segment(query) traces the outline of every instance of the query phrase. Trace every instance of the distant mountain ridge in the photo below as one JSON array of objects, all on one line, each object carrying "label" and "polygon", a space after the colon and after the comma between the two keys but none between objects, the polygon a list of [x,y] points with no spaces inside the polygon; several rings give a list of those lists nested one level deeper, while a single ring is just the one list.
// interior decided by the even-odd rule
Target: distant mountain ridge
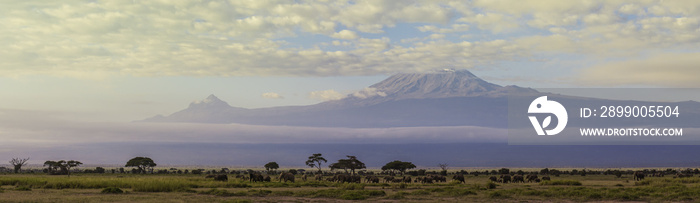
[{"label": "distant mountain ridge", "polygon": [[[157,116],[145,119],[140,122],[180,122],[203,123],[234,123],[258,125],[276,125],[322,127],[375,128],[433,126],[473,126],[503,128],[508,127],[508,103],[515,98],[527,99],[528,104],[534,96],[548,95],[558,101],[573,104],[585,104],[593,106],[610,105],[632,105],[627,101],[618,101],[570,96],[539,92],[533,89],[514,86],[501,86],[485,81],[466,70],[446,70],[426,73],[403,73],[393,75],[382,81],[357,92],[348,95],[343,99],[305,106],[289,106],[253,109],[234,107],[212,95],[200,101],[193,102],[185,109],[166,116]],[[674,105],[683,104],[686,118],[693,118],[672,124],[676,126],[691,126],[695,118],[700,119],[700,103],[691,102],[687,103],[674,103]],[[589,121],[573,117],[569,120],[582,124],[591,124]],[[641,106],[652,104],[644,101],[634,101]],[[604,126],[610,124],[603,122],[598,125]],[[527,112],[519,112],[524,118]],[[577,109],[568,109],[572,112],[577,112]]]},{"label": "distant mountain ridge", "polygon": [[[393,75],[386,79],[369,87],[349,95],[344,99],[305,106],[296,106],[249,109],[234,107],[212,95],[200,101],[193,102],[185,109],[166,116],[156,116],[142,120],[142,122],[184,122],[207,123],[235,123],[265,125],[279,125],[333,127],[395,127],[418,126],[449,126],[466,125],[498,127],[504,127],[506,101],[505,96],[508,91],[518,91],[526,93],[536,93],[536,90],[511,86],[504,87],[484,81],[466,70],[446,70],[426,73],[402,73]],[[483,109],[500,109],[495,111]]]}]

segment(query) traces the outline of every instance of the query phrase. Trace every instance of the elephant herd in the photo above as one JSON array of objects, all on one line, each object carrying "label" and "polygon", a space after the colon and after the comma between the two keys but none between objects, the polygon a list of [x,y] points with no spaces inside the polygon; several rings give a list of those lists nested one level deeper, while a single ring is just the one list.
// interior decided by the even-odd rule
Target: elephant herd
[{"label": "elephant herd", "polygon": [[529,174],[525,176],[517,174],[515,175],[503,174],[505,175],[500,175],[500,177],[493,176],[489,177],[489,180],[493,182],[506,183],[525,183],[526,180],[529,184],[533,182],[538,183],[542,181],[548,181],[552,179],[549,176],[545,176],[540,179],[537,175],[531,174]]},{"label": "elephant herd", "polygon": [[[422,177],[414,177],[414,178],[407,176],[398,177],[392,176],[385,176],[381,178],[377,176],[370,175],[364,176],[364,183],[380,183],[380,179],[384,183],[421,183],[425,184],[447,182],[447,176],[431,174]],[[489,180],[493,182],[506,183],[525,183],[525,181],[538,183],[542,181],[550,180],[550,176],[545,176],[540,179],[537,175],[531,174],[525,176],[517,174],[516,175],[504,174],[499,177],[493,176],[489,177]],[[336,174],[325,179],[325,180],[330,182],[347,183],[363,183],[363,177],[359,175],[343,174]],[[237,175],[236,178],[242,179],[246,179],[251,182],[271,182],[272,178],[270,176],[259,173],[250,173],[247,178],[243,175]],[[281,173],[278,177],[279,182],[295,182],[295,175],[287,172],[285,173]],[[208,175],[204,178],[212,178],[217,181],[227,181],[229,177],[225,174],[211,174],[213,175]],[[460,183],[465,183],[466,177],[461,174],[456,174],[452,177],[452,181],[456,181]],[[312,178],[317,181],[322,181],[324,176],[319,173]],[[635,180],[644,178],[644,174],[640,173],[639,174],[635,173]],[[307,175],[305,174],[301,176],[302,181],[307,181]]]},{"label": "elephant herd", "polygon": [[[346,174],[341,173],[330,176],[324,176],[319,174],[309,177],[305,174],[301,175],[302,181],[307,181],[307,178],[312,178],[317,181],[321,181],[325,180],[330,182],[347,183],[362,183],[363,179],[365,183],[380,183],[380,181],[384,183],[421,183],[425,184],[434,183],[447,182],[447,177],[442,175],[434,174],[429,174],[425,176],[418,176],[414,177],[406,176],[379,176],[369,175],[365,176]],[[498,176],[490,176],[489,180],[493,182],[504,183],[533,183],[538,183],[542,181],[548,181],[552,179],[548,176],[544,176],[540,178],[537,174],[533,173],[523,175],[514,173],[504,174]],[[247,175],[236,175],[236,179],[245,179],[251,182],[271,182],[272,178],[259,172],[252,172]],[[650,172],[646,173],[642,171],[631,172],[634,180],[639,181],[644,180],[645,176],[654,177],[663,177],[665,173],[661,172]],[[289,172],[285,172],[280,174],[277,178],[280,182],[295,182],[295,175]],[[228,181],[228,175],[224,174],[210,174],[204,178],[211,178],[216,181]],[[461,183],[466,183],[466,179],[463,173],[457,173],[452,176],[452,180]],[[672,178],[681,178],[692,177],[693,173],[678,173]]]},{"label": "elephant herd", "polygon": [[[380,179],[378,176],[369,175],[364,177],[364,183],[380,183],[380,180],[383,180],[383,183],[423,183],[447,182],[447,177],[440,175],[429,175],[422,177],[417,177],[413,178],[408,176],[397,177],[393,176],[386,176]],[[330,182],[347,183],[363,183],[363,177],[359,175],[343,174],[336,174],[325,179],[325,180]],[[271,182],[271,177],[267,175],[263,175],[260,173],[250,173],[247,177],[243,175],[237,175],[236,178],[241,179],[246,179],[250,182]],[[279,182],[295,182],[295,175],[291,173],[281,173],[278,178]],[[229,177],[225,174],[211,174],[213,175],[208,175],[204,178],[212,178],[218,181],[227,181]],[[465,177],[460,174],[452,176],[452,179],[461,183],[465,183]],[[317,174],[312,178],[317,181],[322,181],[324,176]],[[303,181],[307,181],[307,175],[302,175],[301,178]]]},{"label": "elephant herd", "polygon": [[326,180],[331,182],[348,183],[361,183],[362,178],[358,175],[342,174],[337,174],[333,176],[326,179]]},{"label": "elephant herd", "polygon": [[[632,174],[634,181],[640,181],[644,179],[647,175],[647,174],[642,171],[637,171]],[[682,178],[693,177],[693,174],[691,173],[678,173],[672,178]],[[652,173],[648,174],[648,176],[653,177],[664,177],[664,173],[658,172],[656,173]]]}]

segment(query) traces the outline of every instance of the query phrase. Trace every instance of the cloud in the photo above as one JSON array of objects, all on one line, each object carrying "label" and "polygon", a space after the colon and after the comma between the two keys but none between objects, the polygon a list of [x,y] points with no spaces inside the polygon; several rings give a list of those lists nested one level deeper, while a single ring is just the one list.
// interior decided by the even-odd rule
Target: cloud
[{"label": "cloud", "polygon": [[463,32],[468,31],[470,25],[466,24],[452,24],[450,28],[438,28],[437,26],[433,25],[426,25],[417,27],[418,30],[422,32],[430,32],[443,33],[448,33]]},{"label": "cloud", "polygon": [[[6,15],[0,16],[0,76],[41,75],[82,78],[103,78],[115,75],[150,76],[303,76],[368,75],[435,70],[447,67],[470,68],[530,59],[534,56],[547,56],[552,53],[569,54],[591,59],[632,58],[655,52],[700,52],[700,1],[542,1],[534,0],[512,1],[350,1],[214,1],[180,1],[173,3],[154,1],[67,1],[37,5],[26,1],[17,1],[3,6],[0,11]],[[417,27],[418,32],[395,32],[406,27]]]},{"label": "cloud", "polygon": [[309,95],[310,98],[323,101],[339,100],[344,98],[347,96],[334,90],[330,89],[331,90],[326,90],[310,92]]},{"label": "cloud", "polygon": [[276,99],[283,99],[284,97],[277,93],[271,92],[267,92],[269,93],[264,93],[261,95],[263,98]]},{"label": "cloud", "polygon": [[348,30],[342,30],[342,31],[332,34],[331,37],[340,39],[344,39],[349,40],[358,38],[358,36],[355,32]]},{"label": "cloud", "polygon": [[496,33],[509,32],[517,29],[519,26],[515,17],[509,15],[498,13],[487,13],[483,14],[478,14],[474,16],[465,17],[457,20],[459,22],[467,22],[476,24],[479,29],[491,31],[492,33]]},{"label": "cloud", "polygon": [[141,142],[162,142],[166,140],[170,142],[197,143],[394,143],[442,143],[484,141],[504,141],[506,135],[504,130],[481,127],[459,126],[447,127],[408,127],[386,128],[344,128],[322,127],[267,126],[236,124],[169,123],[135,123],[85,122],[70,121],[47,115],[54,115],[50,113],[35,111],[24,111],[0,109],[0,137],[6,140],[3,145],[21,144],[25,145],[30,144],[37,148],[59,144],[98,143],[131,142],[137,140]]},{"label": "cloud", "polygon": [[606,63],[594,66],[583,70],[578,79],[579,82],[588,85],[598,86],[602,85],[606,86],[633,85],[642,85],[680,87],[700,87],[700,80],[697,79],[697,75],[700,75],[700,69],[697,67],[700,62],[700,53],[664,53],[641,59],[637,59]]},{"label": "cloud", "polygon": [[369,88],[365,88],[352,94],[352,96],[359,98],[364,99],[376,96],[385,97],[388,95],[385,92],[379,91],[375,88],[367,87]]}]

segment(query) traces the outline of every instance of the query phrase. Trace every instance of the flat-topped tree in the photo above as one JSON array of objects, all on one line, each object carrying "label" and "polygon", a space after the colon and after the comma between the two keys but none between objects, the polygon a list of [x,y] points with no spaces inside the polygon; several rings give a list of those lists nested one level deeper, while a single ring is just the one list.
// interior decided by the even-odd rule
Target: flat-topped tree
[{"label": "flat-topped tree", "polygon": [[307,158],[309,159],[304,163],[308,166],[314,168],[314,167],[318,168],[318,173],[320,174],[322,173],[321,166],[322,163],[321,162],[327,163],[327,161],[324,157],[323,158],[321,153],[318,153],[313,155]]},{"label": "flat-topped tree", "polygon": [[273,171],[279,168],[279,165],[275,162],[270,162],[264,165],[264,166],[266,170],[267,170],[269,174],[272,169]]},{"label": "flat-topped tree", "polygon": [[416,168],[416,166],[410,162],[405,162],[397,160],[395,160],[384,165],[381,169],[384,170],[394,170],[400,172],[402,176],[403,175],[407,169],[411,169]]},{"label": "flat-topped tree", "polygon": [[147,171],[151,171],[152,173],[152,168],[156,166],[157,165],[151,158],[145,157],[137,157],[130,159],[125,166],[126,167],[137,167],[140,172],[142,173],[146,173]]},{"label": "flat-topped tree", "polygon": [[63,160],[61,160],[55,163],[62,169],[60,170],[64,171],[70,178],[70,169],[74,167],[79,167],[77,166],[84,164],[79,161],[71,160],[67,161]]},{"label": "flat-topped tree", "polygon": [[43,166],[47,167],[47,170],[48,174],[54,174],[56,170],[57,171],[59,167],[57,162],[55,161],[48,160],[44,162]]},{"label": "flat-topped tree", "polygon": [[343,169],[347,174],[347,170],[351,170],[351,171],[354,176],[356,168],[357,169],[365,169],[366,165],[362,162],[357,159],[356,156],[353,156],[347,155],[348,159],[342,159],[338,160],[338,162],[330,164],[329,166],[331,170],[338,169]]}]

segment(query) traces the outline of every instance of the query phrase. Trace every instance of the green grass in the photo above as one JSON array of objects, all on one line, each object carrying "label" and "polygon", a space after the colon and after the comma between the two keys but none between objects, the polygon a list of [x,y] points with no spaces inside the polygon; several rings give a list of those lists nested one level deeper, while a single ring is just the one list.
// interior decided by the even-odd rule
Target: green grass
[{"label": "green grass", "polygon": [[566,185],[579,186],[583,184],[580,181],[576,180],[554,180],[550,181],[544,181],[539,184],[542,185]]},{"label": "green grass", "polygon": [[[466,184],[457,184],[453,182],[428,184],[410,183],[381,183],[377,184],[363,183],[338,183],[322,181],[298,181],[294,183],[266,182],[251,183],[245,180],[231,179],[227,182],[215,181],[196,175],[76,175],[70,177],[41,175],[7,174],[0,177],[0,202],[15,200],[25,202],[37,202],[49,195],[81,202],[90,201],[138,201],[145,196],[158,200],[173,198],[201,198],[216,202],[229,201],[250,201],[254,202],[265,201],[306,201],[310,198],[318,201],[355,200],[382,201],[380,200],[484,202],[515,200],[524,201],[627,201],[661,202],[700,201],[700,178],[696,177],[685,178],[659,177],[651,177],[641,181],[635,181],[600,175],[576,176],[564,175],[539,183],[492,183],[484,176],[474,177],[468,176]],[[122,194],[124,195],[100,195],[102,194]],[[95,195],[77,195],[75,194],[97,194]]]}]

